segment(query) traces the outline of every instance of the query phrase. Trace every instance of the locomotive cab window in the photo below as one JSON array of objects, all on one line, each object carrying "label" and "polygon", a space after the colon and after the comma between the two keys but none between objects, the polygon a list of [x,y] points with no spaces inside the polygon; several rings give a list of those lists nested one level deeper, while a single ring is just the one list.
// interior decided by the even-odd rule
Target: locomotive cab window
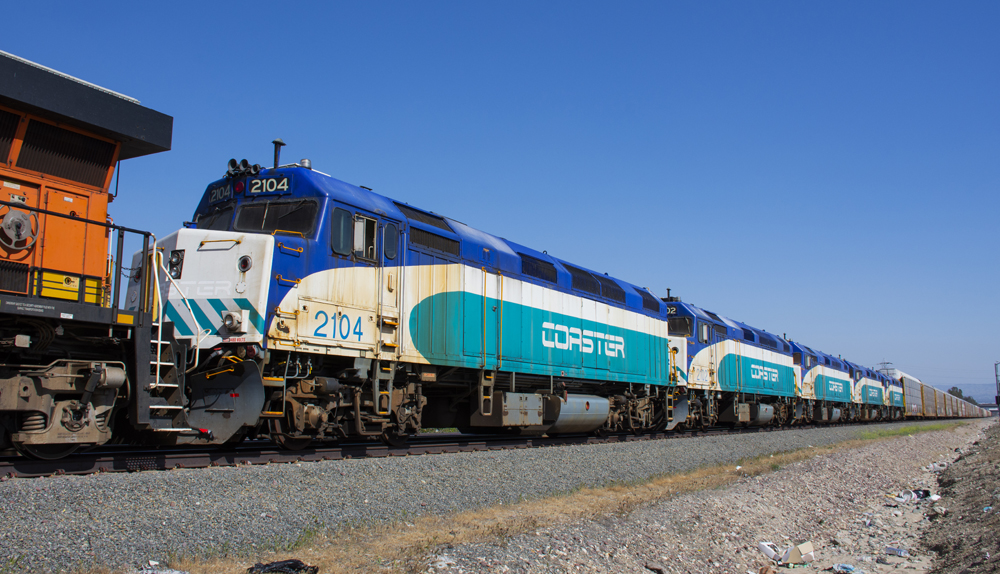
[{"label": "locomotive cab window", "polygon": [[196,218],[196,222],[199,229],[216,230],[228,230],[233,217],[234,209],[232,205],[226,208],[210,214],[201,214]]},{"label": "locomotive cab window", "polygon": [[793,364],[796,365],[801,365],[802,361],[802,354],[797,352],[793,354]]},{"label": "locomotive cab window", "polygon": [[376,234],[377,224],[376,220],[363,216],[359,216],[355,219],[354,226],[354,253],[357,258],[374,261],[377,255],[376,246]]},{"label": "locomotive cab window", "polygon": [[391,260],[396,259],[399,236],[397,225],[390,223],[385,226],[383,252],[386,259]]},{"label": "locomotive cab window", "polygon": [[680,336],[687,337],[692,335],[692,319],[689,317],[673,317],[668,319],[668,334],[672,336]]},{"label": "locomotive cab window", "polygon": [[349,256],[352,248],[352,216],[348,211],[340,208],[335,208],[332,215],[331,228],[331,246],[334,253],[345,256]]},{"label": "locomotive cab window", "polygon": [[292,201],[273,201],[245,203],[237,210],[234,229],[247,232],[262,233],[287,232],[309,236],[313,230],[318,211],[316,202],[311,200],[296,200]]}]

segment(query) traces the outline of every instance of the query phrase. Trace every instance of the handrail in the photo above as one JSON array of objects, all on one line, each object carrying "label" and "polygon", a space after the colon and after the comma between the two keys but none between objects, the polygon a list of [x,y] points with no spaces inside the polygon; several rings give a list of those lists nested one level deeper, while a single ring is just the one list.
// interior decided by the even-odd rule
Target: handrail
[{"label": "handrail", "polygon": [[292,234],[296,234],[305,239],[305,237],[303,233],[296,231],[285,230],[279,229],[275,229],[270,235],[274,236],[275,235],[280,232],[281,233]]},{"label": "handrail", "polygon": [[220,239],[216,240],[205,240],[201,241],[199,247],[206,245],[204,244],[219,242],[234,242],[235,245],[238,245],[242,243],[242,239]]},{"label": "handrail", "polygon": [[295,248],[287,246],[280,242],[276,245],[280,249],[284,249],[295,252],[300,253],[304,252],[304,248]]}]

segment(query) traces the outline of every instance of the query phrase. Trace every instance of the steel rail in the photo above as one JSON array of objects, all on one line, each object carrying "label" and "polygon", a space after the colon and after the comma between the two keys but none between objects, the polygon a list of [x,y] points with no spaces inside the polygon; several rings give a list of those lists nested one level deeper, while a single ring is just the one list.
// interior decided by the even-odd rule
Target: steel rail
[{"label": "steel rail", "polygon": [[658,432],[641,434],[619,433],[602,436],[576,435],[527,437],[496,435],[466,435],[452,433],[411,437],[405,445],[393,446],[378,442],[351,442],[329,446],[320,444],[297,451],[286,450],[266,441],[252,441],[239,446],[206,450],[204,446],[153,448],[109,445],[54,461],[37,460],[19,456],[0,456],[0,479],[16,478],[32,478],[60,475],[85,475],[98,473],[182,469],[340,460],[356,458],[379,458],[482,451],[625,443],[641,441],[691,438],[723,435],[810,429],[828,425],[811,424],[788,427],[716,427],[705,430],[690,430],[682,432]]}]

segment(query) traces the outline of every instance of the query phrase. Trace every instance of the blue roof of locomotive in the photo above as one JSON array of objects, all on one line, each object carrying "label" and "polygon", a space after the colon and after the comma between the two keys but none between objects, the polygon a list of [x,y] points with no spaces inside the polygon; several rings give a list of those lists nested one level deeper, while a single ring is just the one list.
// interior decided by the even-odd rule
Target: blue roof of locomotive
[{"label": "blue roof of locomotive", "polygon": [[[661,316],[666,312],[661,302],[657,312],[644,309],[642,296],[637,292],[644,289],[632,284],[560,259],[480,230],[448,217],[399,202],[409,208],[439,217],[446,221],[452,232],[409,218],[398,208],[395,200],[364,188],[347,183],[321,172],[297,166],[262,169],[258,177],[287,176],[293,180],[294,197],[327,197],[354,207],[399,221],[406,221],[408,225],[440,235],[460,240],[460,259],[471,265],[481,265],[483,249],[489,249],[495,256],[490,267],[508,276],[517,276],[523,280],[540,284],[546,282],[522,274],[521,259],[518,252],[552,263],[557,269],[557,288],[578,296],[595,299],[608,304],[628,308],[637,312]],[[568,264],[613,281],[625,292],[626,305],[613,300],[572,289],[571,276],[564,266]],[[194,214],[207,213],[211,210],[209,191],[234,180],[223,178],[209,184]],[[235,195],[237,203],[244,203],[247,199],[245,193]]]}]

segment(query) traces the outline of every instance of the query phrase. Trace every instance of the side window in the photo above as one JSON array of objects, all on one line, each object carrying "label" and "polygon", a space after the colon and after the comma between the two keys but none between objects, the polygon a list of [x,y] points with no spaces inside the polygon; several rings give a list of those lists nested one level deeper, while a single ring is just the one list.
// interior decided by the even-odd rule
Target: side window
[{"label": "side window", "polygon": [[794,353],[793,356],[793,364],[796,365],[801,365],[802,361],[802,357],[801,353]]},{"label": "side window", "polygon": [[334,253],[346,256],[350,255],[351,251],[352,228],[351,227],[352,218],[349,212],[340,208],[335,208],[333,214],[331,228],[331,242]]},{"label": "side window", "polygon": [[397,225],[390,223],[385,226],[383,251],[386,259],[391,260],[396,258],[399,239],[398,234],[399,236]]},{"label": "side window", "polygon": [[356,257],[363,259],[375,261],[376,257],[376,234],[377,224],[376,220],[362,216],[360,216],[355,220],[354,227],[354,252]]},{"label": "side window", "polygon": [[707,343],[709,339],[710,327],[708,323],[702,322],[698,322],[698,338],[699,342],[703,343]]}]

